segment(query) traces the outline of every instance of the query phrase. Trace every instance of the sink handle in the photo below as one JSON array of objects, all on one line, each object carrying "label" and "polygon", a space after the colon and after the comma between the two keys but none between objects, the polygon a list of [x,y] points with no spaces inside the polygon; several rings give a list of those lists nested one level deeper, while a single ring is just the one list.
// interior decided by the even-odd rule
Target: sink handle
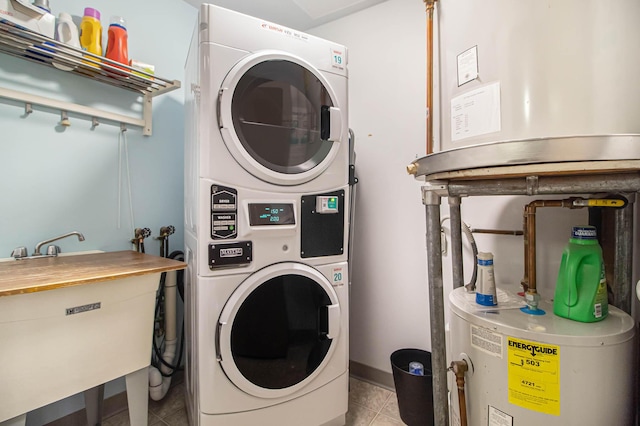
[{"label": "sink handle", "polygon": [[16,248],[12,250],[11,257],[12,257],[16,259],[26,257],[28,256],[27,248],[25,246],[21,246]]},{"label": "sink handle", "polygon": [[47,248],[47,255],[53,256],[57,256],[61,251],[60,247],[57,245],[49,245]]}]

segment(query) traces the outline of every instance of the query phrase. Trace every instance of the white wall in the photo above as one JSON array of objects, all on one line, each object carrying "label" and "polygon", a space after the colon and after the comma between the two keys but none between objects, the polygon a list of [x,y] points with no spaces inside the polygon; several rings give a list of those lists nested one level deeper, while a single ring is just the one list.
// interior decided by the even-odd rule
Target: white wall
[{"label": "white wall", "polygon": [[[153,137],[144,137],[139,129],[132,128],[127,131],[135,224],[131,223],[126,188],[122,193],[121,226],[117,227],[118,127],[102,124],[90,131],[90,121],[72,117],[70,128],[59,127],[60,114],[37,111],[24,117],[24,105],[0,101],[0,125],[2,132],[0,147],[0,193],[3,207],[0,211],[0,257],[8,257],[14,247],[25,245],[32,252],[37,242],[74,230],[82,232],[87,240],[81,243],[74,237],[57,242],[64,252],[97,249],[111,251],[129,249],[134,227],[149,227],[156,237],[161,226],[174,225],[177,231],[170,239],[171,250],[182,250],[183,148],[183,89],[153,99]],[[105,42],[110,15],[121,15],[127,20],[130,57],[155,65],[157,75],[182,81],[184,63],[197,10],[181,0],[160,0],[152,3],[117,0],[95,0],[89,4],[75,0],[51,0],[54,15],[65,10],[79,20],[86,5],[101,11]],[[0,86],[130,114],[136,114],[137,95],[0,53]],[[28,417],[28,425],[40,425],[82,408],[83,397],[78,396],[31,413]],[[124,380],[109,383],[106,396],[124,390]],[[150,237],[146,242],[147,253],[159,254],[159,242]]]},{"label": "white wall", "polygon": [[405,166],[425,153],[425,33],[424,4],[416,0],[389,0],[369,9],[311,30],[313,34],[348,46],[350,106],[349,124],[356,134],[356,169],[358,178],[351,304],[351,360],[384,371],[391,371],[389,356],[396,349],[410,347],[430,349],[428,296],[426,284],[425,220],[419,184],[406,173]]}]

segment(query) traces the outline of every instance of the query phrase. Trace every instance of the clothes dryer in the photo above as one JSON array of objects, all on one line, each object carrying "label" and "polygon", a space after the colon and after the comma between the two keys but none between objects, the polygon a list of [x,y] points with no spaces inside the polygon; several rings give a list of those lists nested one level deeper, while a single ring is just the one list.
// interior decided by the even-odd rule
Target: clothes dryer
[{"label": "clothes dryer", "polygon": [[193,35],[187,66],[190,93],[186,100],[194,103],[190,109],[196,116],[189,131],[192,137],[187,140],[187,166],[195,171],[190,182],[191,196],[196,196],[196,177],[210,178],[220,183],[273,192],[322,191],[343,185],[348,179],[347,66],[347,50],[344,46],[269,22],[204,3],[199,11],[199,20]]}]

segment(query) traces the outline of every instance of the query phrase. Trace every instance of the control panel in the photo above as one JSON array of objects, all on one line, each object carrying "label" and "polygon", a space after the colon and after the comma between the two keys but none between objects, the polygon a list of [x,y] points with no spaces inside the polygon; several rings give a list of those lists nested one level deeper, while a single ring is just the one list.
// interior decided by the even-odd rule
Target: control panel
[{"label": "control panel", "polygon": [[269,226],[286,225],[295,225],[294,205],[290,203],[248,203],[249,215],[249,221],[251,226],[261,226],[265,225]]},{"label": "control panel", "polygon": [[316,197],[316,212],[319,214],[339,214],[339,197],[334,195],[328,196],[321,195]]},{"label": "control panel", "polygon": [[237,190],[231,188],[218,185],[211,185],[211,239],[234,239],[237,235],[238,211],[237,194]]}]

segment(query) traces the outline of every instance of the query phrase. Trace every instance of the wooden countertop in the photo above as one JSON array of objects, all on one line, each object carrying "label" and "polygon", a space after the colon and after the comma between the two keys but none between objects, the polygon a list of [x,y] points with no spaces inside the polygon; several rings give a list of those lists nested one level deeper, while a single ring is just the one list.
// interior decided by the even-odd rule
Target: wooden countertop
[{"label": "wooden countertop", "polygon": [[187,266],[184,262],[132,251],[109,252],[52,257],[38,259],[20,260],[0,262],[0,297],[48,290],[149,274],[183,269]]}]

